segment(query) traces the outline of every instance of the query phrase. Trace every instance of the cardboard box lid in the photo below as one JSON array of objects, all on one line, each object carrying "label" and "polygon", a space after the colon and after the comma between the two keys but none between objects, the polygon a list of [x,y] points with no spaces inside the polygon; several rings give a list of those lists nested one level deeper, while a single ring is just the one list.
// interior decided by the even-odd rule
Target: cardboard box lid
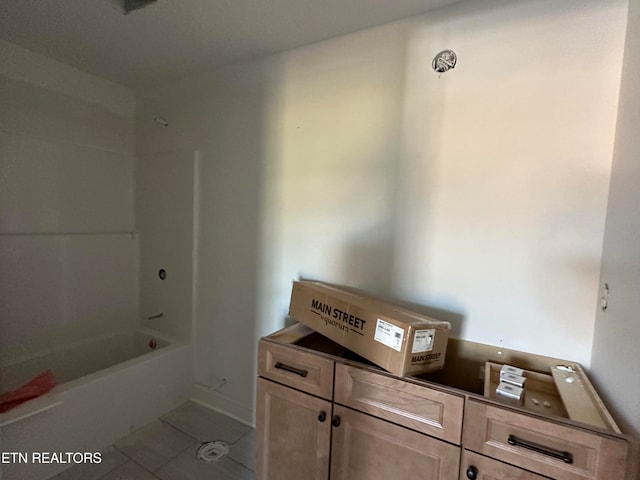
[{"label": "cardboard box lid", "polygon": [[391,321],[395,320],[411,327],[422,327],[427,323],[433,328],[450,330],[451,326],[450,322],[433,318],[429,316],[388,302],[358,291],[321,282],[306,280],[294,281],[294,283],[317,290],[321,293],[330,295],[348,303],[361,306],[365,302],[368,308],[373,308],[382,315],[389,318]]}]

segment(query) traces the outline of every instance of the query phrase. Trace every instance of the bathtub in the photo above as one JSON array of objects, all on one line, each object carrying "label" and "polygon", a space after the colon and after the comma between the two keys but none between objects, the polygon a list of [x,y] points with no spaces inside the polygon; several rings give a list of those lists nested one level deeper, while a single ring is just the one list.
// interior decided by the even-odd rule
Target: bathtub
[{"label": "bathtub", "polygon": [[74,464],[34,460],[33,452],[71,452],[90,453],[99,451],[134,430],[154,420],[167,411],[188,400],[191,387],[191,346],[164,338],[152,332],[140,330],[103,336],[80,342],[0,365],[0,380],[2,392],[16,388],[46,369],[52,369],[58,384],[51,392],[0,415],[0,452],[17,452],[12,463],[0,463],[2,480],[45,480]]}]

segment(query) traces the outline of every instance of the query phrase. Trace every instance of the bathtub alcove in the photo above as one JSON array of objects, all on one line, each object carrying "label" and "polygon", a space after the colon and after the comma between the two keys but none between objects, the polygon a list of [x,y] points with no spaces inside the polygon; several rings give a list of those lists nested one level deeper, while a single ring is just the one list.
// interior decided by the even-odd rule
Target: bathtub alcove
[{"label": "bathtub alcove", "polygon": [[33,461],[32,452],[96,452],[149,422],[187,400],[191,382],[190,377],[191,350],[189,345],[161,336],[151,330],[139,330],[107,335],[69,345],[0,366],[0,383],[3,391],[12,390],[47,368],[52,370],[58,383],[49,393],[18,406],[0,415],[1,445],[3,452],[22,452],[27,454],[27,463],[2,464],[2,477],[14,480],[45,480],[71,466],[63,463],[41,463]]}]

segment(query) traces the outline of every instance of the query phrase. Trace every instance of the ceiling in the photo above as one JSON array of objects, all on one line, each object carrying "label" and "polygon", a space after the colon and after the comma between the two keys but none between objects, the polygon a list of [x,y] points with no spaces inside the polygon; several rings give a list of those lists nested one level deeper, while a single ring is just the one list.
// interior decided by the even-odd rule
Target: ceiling
[{"label": "ceiling", "polygon": [[160,0],[142,9],[124,15],[120,6],[121,0],[0,0],[0,38],[82,70],[134,89],[167,83],[224,65],[274,53],[421,13],[437,7],[454,3],[459,0]]}]

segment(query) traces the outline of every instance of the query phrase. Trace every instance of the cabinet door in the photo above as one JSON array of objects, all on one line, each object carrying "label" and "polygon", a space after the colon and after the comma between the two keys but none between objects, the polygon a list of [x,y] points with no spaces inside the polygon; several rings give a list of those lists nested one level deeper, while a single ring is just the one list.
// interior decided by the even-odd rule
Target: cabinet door
[{"label": "cabinet door", "polygon": [[548,477],[543,477],[538,475],[504,463],[465,450],[463,454],[463,458],[461,466],[460,480],[548,480]]},{"label": "cabinet door", "polygon": [[414,480],[418,478],[426,480],[457,480],[459,470],[460,448],[416,432],[338,405],[334,405],[333,430],[331,469],[331,480]]},{"label": "cabinet door", "polygon": [[331,425],[331,403],[327,401],[260,378],[257,384],[256,448],[257,454],[257,480],[328,480]]}]

